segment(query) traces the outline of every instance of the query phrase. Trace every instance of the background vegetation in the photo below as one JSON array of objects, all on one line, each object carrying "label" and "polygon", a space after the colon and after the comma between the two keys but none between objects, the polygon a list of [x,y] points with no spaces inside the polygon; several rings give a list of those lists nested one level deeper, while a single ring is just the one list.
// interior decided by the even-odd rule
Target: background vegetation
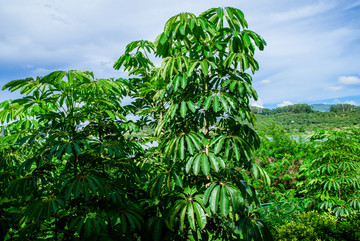
[{"label": "background vegetation", "polygon": [[261,129],[263,125],[265,125],[275,121],[277,125],[283,126],[286,132],[300,134],[310,134],[319,129],[330,130],[336,128],[341,128],[358,127],[360,124],[360,107],[347,104],[338,104],[329,106],[329,111],[320,111],[315,109],[309,105],[303,104],[298,104],[277,108],[272,110],[264,108],[250,107],[255,114],[257,121],[257,126]]},{"label": "background vegetation", "polygon": [[[289,240],[360,240],[360,130],[356,128],[359,120],[359,108],[351,105],[333,105],[328,112],[320,112],[305,104],[301,104],[268,110],[249,106],[249,99],[258,99],[249,72],[254,73],[259,67],[254,57],[256,49],[263,50],[266,43],[259,35],[249,30],[242,11],[229,7],[208,10],[198,16],[190,13],[178,14],[167,21],[163,31],[154,42],[142,40],[129,43],[124,52],[114,64],[115,69],[124,69],[129,72],[130,79],[96,79],[90,71],[55,71],[45,76],[11,81],[2,88],[12,91],[19,90],[23,98],[0,102],[0,121],[4,132],[0,138],[0,239],[9,240]],[[129,95],[134,102],[124,107],[120,100]],[[157,69],[151,60],[156,57],[162,58],[162,65]],[[129,114],[138,116],[139,120],[135,122],[125,119]]]}]

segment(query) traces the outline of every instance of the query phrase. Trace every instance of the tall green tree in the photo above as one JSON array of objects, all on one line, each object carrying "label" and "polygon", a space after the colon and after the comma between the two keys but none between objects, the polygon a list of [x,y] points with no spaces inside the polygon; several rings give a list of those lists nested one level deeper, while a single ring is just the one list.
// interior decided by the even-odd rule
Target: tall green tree
[{"label": "tall green tree", "polygon": [[[244,119],[253,124],[256,120],[249,107],[249,98],[257,99],[257,95],[252,85],[252,78],[248,71],[253,73],[259,68],[254,56],[256,48],[263,50],[266,43],[259,35],[250,30],[242,12],[238,9],[227,7],[225,8],[212,8],[197,16],[191,13],[181,13],[169,19],[165,25],[164,30],[153,43],[142,41],[133,42],[128,45],[125,52],[114,65],[116,70],[122,67],[136,75],[135,81],[142,86],[146,94],[151,89],[153,95],[133,95],[141,101],[145,101],[152,97],[152,102],[158,114],[152,116],[157,123],[154,133],[158,143],[151,157],[156,159],[157,165],[153,172],[157,174],[148,187],[149,200],[146,209],[152,217],[147,220],[148,238],[155,240],[173,240],[177,239],[196,240],[272,240],[271,235],[265,224],[261,221],[256,213],[251,212],[252,208],[259,204],[255,189],[243,179],[245,171],[253,169],[256,177],[264,172],[251,163],[252,151],[259,147],[259,137],[251,127],[240,123]],[[154,68],[147,53],[151,53],[163,59],[160,68]]]}]

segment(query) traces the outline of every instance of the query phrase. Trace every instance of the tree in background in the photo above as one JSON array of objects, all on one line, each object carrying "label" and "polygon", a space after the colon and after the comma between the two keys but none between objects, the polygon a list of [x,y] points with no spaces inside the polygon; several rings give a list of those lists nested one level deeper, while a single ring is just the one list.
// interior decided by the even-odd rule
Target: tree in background
[{"label": "tree in background", "polygon": [[355,105],[347,104],[338,104],[334,105],[331,105],[330,110],[332,112],[337,112],[335,113],[340,112],[349,111],[353,111],[357,109]]},{"label": "tree in background", "polygon": [[311,140],[321,141],[316,146],[315,156],[318,157],[311,163],[302,167],[303,174],[307,179],[302,183],[298,184],[306,187],[302,192],[306,194],[307,202],[308,207],[323,210],[329,210],[337,216],[346,216],[360,210],[360,161],[360,153],[359,130],[354,128],[346,130],[318,131],[311,138]]},{"label": "tree in background", "polygon": [[282,107],[275,108],[273,111],[275,113],[291,112],[292,113],[309,113],[313,112],[313,110],[311,106],[306,104],[293,104],[295,105],[290,105]]}]

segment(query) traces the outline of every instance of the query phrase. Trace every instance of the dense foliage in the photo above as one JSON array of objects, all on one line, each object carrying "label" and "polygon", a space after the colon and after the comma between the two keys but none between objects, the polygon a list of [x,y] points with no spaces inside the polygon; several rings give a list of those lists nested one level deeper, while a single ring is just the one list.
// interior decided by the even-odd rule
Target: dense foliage
[{"label": "dense foliage", "polygon": [[[308,165],[303,166],[304,171],[306,188],[302,192],[306,193],[307,199],[310,201],[306,204],[325,210],[331,209],[336,216],[343,216],[351,214],[360,209],[360,144],[359,137],[360,131],[356,129],[351,129],[347,130],[334,130],[326,133],[323,131],[315,133],[310,140],[320,141],[321,145],[315,145],[315,154],[316,158]],[[303,184],[299,183],[300,187]]]},{"label": "dense foliage", "polygon": [[[3,237],[14,240],[29,240],[43,238],[49,238],[65,240],[82,239],[116,239],[133,232],[141,227],[143,212],[137,200],[146,194],[138,186],[146,180],[147,173],[142,173],[138,166],[143,150],[136,142],[126,139],[124,134],[136,128],[134,124],[125,120],[126,110],[121,107],[119,99],[127,92],[123,80],[114,81],[101,79],[95,80],[92,73],[79,71],[58,71],[41,78],[31,78],[9,82],[3,87],[12,90],[20,89],[27,96],[13,101],[2,102],[0,115],[1,121],[7,121],[5,136],[1,139],[1,190],[2,222],[6,224],[7,229]],[[135,192],[128,192],[131,188]]]},{"label": "dense foliage", "polygon": [[315,211],[308,211],[295,216],[292,220],[278,227],[274,235],[276,240],[283,241],[292,241],[305,240],[309,241],[314,240],[324,241],[327,240],[341,241],[356,240],[360,240],[360,222],[359,216],[349,217],[343,219],[339,219],[333,216],[329,213],[319,213]]},{"label": "dense foliage", "polygon": [[267,115],[271,115],[281,113],[303,113],[322,112],[326,111],[337,112],[358,111],[360,110],[360,107],[358,106],[353,105],[349,104],[337,104],[333,105],[327,104],[315,104],[311,105],[305,104],[292,104],[294,105],[289,105],[272,109],[264,108],[263,107],[251,106],[251,110],[256,114]]},{"label": "dense foliage", "polygon": [[359,155],[359,138],[360,130],[355,128],[325,131],[320,130],[304,139],[291,133],[287,133],[284,128],[273,123],[265,126],[259,132],[262,140],[260,149],[256,153],[256,163],[263,167],[272,181],[272,186],[268,187],[259,182],[254,184],[264,202],[258,210],[271,228],[276,240],[359,240],[358,225],[358,220],[360,208],[359,203],[360,198],[359,189],[360,160]]},{"label": "dense foliage", "polygon": [[[253,57],[256,45],[261,51],[266,43],[259,35],[247,29],[247,24],[241,11],[233,8],[219,8],[206,11],[198,17],[189,13],[183,13],[175,16],[166,23],[164,30],[153,43],[146,41],[136,41],[129,44],[125,52],[113,66],[117,69],[123,67],[133,75],[143,77],[134,79],[134,90],[133,97],[137,99],[133,106],[144,119],[154,124],[155,139],[159,145],[150,152],[159,165],[155,171],[157,174],[150,185],[150,197],[157,201],[151,206],[154,216],[158,217],[157,221],[150,225],[157,228],[168,227],[157,234],[170,239],[180,237],[191,239],[232,240],[240,237],[246,240],[271,238],[269,231],[259,217],[250,211],[253,205],[259,205],[255,190],[244,180],[243,172],[251,169],[251,152],[259,146],[259,136],[247,125],[241,124],[238,119],[254,123],[254,117],[249,108],[249,98],[257,98],[255,90],[251,87],[251,76],[244,72],[249,68],[253,73],[259,66]],[[157,69],[148,57],[151,53],[163,59],[161,66]]]},{"label": "dense foliage", "polygon": [[359,107],[349,104],[335,104],[337,105],[333,105],[330,107],[330,111],[334,112],[338,112],[351,111],[359,110]]},{"label": "dense foliage", "polygon": [[315,111],[311,113],[291,113],[287,112],[268,115],[255,114],[257,121],[257,129],[262,129],[273,122],[282,127],[289,133],[296,133],[309,134],[319,129],[332,130],[330,129],[339,128],[360,127],[360,111],[346,111],[338,113],[329,111],[323,112]]},{"label": "dense foliage", "polygon": [[[318,112],[303,104],[278,108],[273,110],[250,108],[248,100],[257,98],[249,72],[254,73],[259,68],[254,56],[256,49],[263,50],[266,43],[259,35],[249,30],[243,14],[238,8],[212,8],[197,16],[190,13],[182,13],[170,18],[155,41],[141,40],[129,43],[124,52],[114,64],[114,68],[127,70],[131,79],[95,79],[93,73],[85,71],[55,71],[43,77],[21,79],[9,82],[2,89],[23,93],[23,98],[0,102],[0,128],[3,132],[0,138],[0,239],[9,240],[246,240],[314,240],[359,240],[360,184],[360,132],[356,125],[360,118],[357,108],[346,105],[335,105],[330,112]],[[132,102],[125,106],[120,101],[125,97],[131,97]],[[131,114],[140,118],[135,122],[125,119]],[[159,57],[163,63],[158,67],[151,61]],[[344,126],[352,128],[335,130],[330,129]],[[326,129],[310,133],[321,126]],[[259,123],[254,131],[256,117]],[[301,137],[294,135],[301,132]]]},{"label": "dense foliage", "polygon": [[[3,88],[11,91],[20,90],[23,98],[0,103],[0,122],[6,125],[0,148],[0,208],[1,238],[7,240],[203,240],[273,240],[270,231],[254,209],[260,205],[256,190],[251,185],[252,176],[270,181],[260,166],[252,165],[251,157],[254,150],[259,147],[260,139],[251,126],[240,122],[246,119],[250,123],[254,123],[255,119],[249,108],[249,98],[258,98],[251,84],[252,79],[247,70],[254,72],[259,68],[254,56],[256,48],[263,50],[266,43],[259,35],[247,29],[247,23],[242,12],[234,7],[208,9],[198,16],[190,13],[182,13],[171,18],[166,24],[164,30],[154,42],[140,40],[130,43],[124,53],[114,65],[115,70],[124,67],[134,78],[129,80],[95,79],[91,72],[81,71],[57,71],[43,77],[21,79],[9,82]],[[155,130],[149,141],[156,141],[157,146],[144,150],[140,144],[143,138],[132,133],[150,126]],[[163,59],[161,66],[156,69],[149,56],[152,54]],[[125,120],[128,114],[137,114],[141,119],[136,123]],[[121,99],[127,95],[134,101],[128,106],[121,105]]]}]

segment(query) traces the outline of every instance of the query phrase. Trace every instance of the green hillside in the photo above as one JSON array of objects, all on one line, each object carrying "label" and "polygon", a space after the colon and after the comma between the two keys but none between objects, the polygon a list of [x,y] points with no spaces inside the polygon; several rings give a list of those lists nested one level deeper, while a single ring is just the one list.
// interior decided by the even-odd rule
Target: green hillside
[{"label": "green hillside", "polygon": [[[359,107],[353,106],[347,110],[343,111],[338,111],[339,108],[345,106],[341,104],[335,105],[323,105],[325,104],[312,105],[313,108],[310,110],[310,106],[303,104],[296,105],[288,106],[270,110],[265,108],[251,107],[256,116],[258,129],[269,123],[274,122],[278,125],[283,126],[285,130],[293,132],[306,132],[313,131],[317,129],[324,129],[328,130],[336,128],[341,128],[354,126],[358,126],[360,123],[360,112]],[[320,111],[314,110],[314,108],[320,109],[331,108],[333,111]]]}]

